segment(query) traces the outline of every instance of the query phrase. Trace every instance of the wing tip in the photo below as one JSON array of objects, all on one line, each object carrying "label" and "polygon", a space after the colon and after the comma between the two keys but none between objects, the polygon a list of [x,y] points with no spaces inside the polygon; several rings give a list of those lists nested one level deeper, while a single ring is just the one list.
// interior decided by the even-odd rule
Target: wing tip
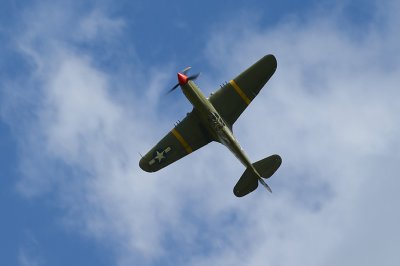
[{"label": "wing tip", "polygon": [[139,165],[142,170],[146,172],[154,172],[154,169],[151,168],[146,157],[142,157],[140,161],[139,160]]},{"label": "wing tip", "polygon": [[272,67],[276,69],[277,67],[277,61],[276,57],[272,54],[267,54],[269,55],[265,55],[263,58],[263,59],[268,60],[271,65],[272,65]]}]

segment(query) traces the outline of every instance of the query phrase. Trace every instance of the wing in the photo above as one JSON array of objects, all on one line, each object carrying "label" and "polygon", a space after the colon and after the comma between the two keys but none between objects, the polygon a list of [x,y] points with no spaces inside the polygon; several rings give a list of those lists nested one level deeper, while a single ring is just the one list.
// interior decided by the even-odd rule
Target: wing
[{"label": "wing", "polygon": [[141,159],[139,165],[144,171],[151,172],[157,171],[198,149],[204,146],[213,140],[211,135],[209,135],[208,130],[204,127],[195,111],[191,111],[188,115],[159,142]]},{"label": "wing", "polygon": [[242,73],[225,85],[215,93],[211,95],[209,99],[210,101],[219,113],[231,127],[238,118],[250,103],[258,94],[262,88],[274,73],[277,67],[277,61],[273,55],[266,55]]}]

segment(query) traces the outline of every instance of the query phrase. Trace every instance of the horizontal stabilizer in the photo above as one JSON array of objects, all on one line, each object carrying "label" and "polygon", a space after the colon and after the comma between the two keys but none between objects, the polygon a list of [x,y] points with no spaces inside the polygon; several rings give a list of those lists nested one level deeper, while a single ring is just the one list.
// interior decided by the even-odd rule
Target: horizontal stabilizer
[{"label": "horizontal stabilizer", "polygon": [[262,177],[267,179],[268,178],[272,176],[277,170],[280,166],[282,162],[282,160],[280,156],[275,154],[254,163],[252,164],[261,176]]},{"label": "horizontal stabilizer", "polygon": [[258,187],[258,176],[254,174],[254,173],[251,168],[247,168],[235,186],[233,190],[235,196],[240,197],[244,196],[253,191]]}]

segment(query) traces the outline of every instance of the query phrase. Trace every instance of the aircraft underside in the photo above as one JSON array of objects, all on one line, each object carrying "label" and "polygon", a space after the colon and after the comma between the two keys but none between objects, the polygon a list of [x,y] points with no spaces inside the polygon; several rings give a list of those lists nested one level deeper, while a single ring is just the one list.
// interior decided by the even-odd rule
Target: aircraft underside
[{"label": "aircraft underside", "polygon": [[198,74],[187,76],[188,68],[184,69],[178,76],[178,82],[169,92],[179,87],[194,108],[183,121],[179,123],[141,159],[139,164],[142,169],[148,172],[155,172],[213,141],[218,141],[227,147],[239,160],[247,168],[235,186],[233,192],[237,197],[241,197],[255,190],[260,182],[271,193],[270,189],[263,179],[271,177],[280,166],[282,161],[279,155],[273,155],[252,164],[231,131],[233,125],[240,115],[257,95],[276,70],[277,63],[274,55],[266,55],[234,79],[227,83],[207,99],[193,81],[200,75]]}]

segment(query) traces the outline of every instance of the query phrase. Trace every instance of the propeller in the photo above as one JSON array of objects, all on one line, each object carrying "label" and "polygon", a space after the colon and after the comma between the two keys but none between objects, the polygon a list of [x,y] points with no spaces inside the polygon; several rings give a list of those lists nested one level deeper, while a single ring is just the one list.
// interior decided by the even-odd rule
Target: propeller
[{"label": "propeller", "polygon": [[187,76],[188,71],[192,68],[189,66],[190,67],[186,67],[182,72],[178,73],[178,80],[179,82],[166,93],[168,94],[175,90],[179,85],[183,85],[187,83],[189,80],[193,80],[197,79],[200,74],[200,73],[195,74],[190,76]]}]

